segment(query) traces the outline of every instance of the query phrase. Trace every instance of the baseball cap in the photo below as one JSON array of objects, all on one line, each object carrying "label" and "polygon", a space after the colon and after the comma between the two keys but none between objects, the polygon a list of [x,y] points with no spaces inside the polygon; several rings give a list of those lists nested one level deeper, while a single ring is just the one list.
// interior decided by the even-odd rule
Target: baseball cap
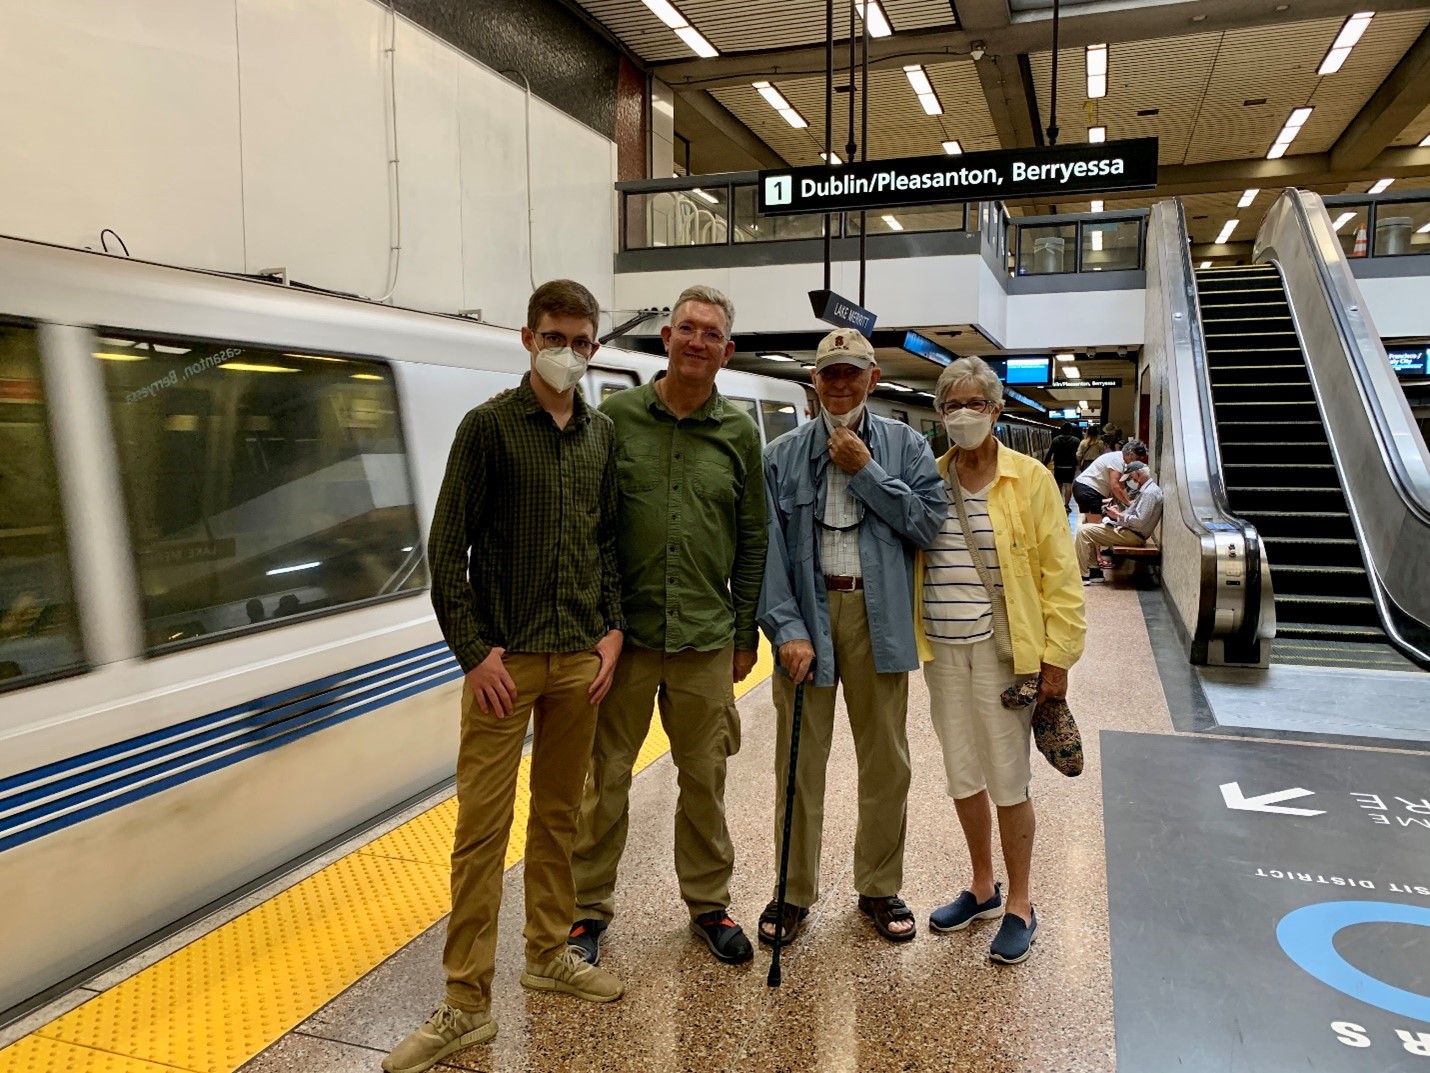
[{"label": "baseball cap", "polygon": [[1135,473],[1149,468],[1145,462],[1135,461],[1127,464],[1124,468],[1124,473],[1127,474]]},{"label": "baseball cap", "polygon": [[858,330],[850,328],[838,328],[821,339],[817,349],[816,372],[832,364],[849,364],[862,369],[877,365],[874,348]]}]

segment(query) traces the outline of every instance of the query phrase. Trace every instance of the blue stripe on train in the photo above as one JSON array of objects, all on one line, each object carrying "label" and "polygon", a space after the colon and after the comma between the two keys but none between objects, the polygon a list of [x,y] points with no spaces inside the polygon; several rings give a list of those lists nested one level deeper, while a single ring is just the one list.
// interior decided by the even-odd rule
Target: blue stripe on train
[{"label": "blue stripe on train", "polygon": [[[0,853],[26,843],[287,744],[325,728],[336,725],[462,678],[462,670],[441,643],[336,674],[158,731],[6,779],[11,787],[167,739],[169,760],[151,763],[92,785],[82,791],[0,821]],[[313,698],[342,685],[358,682],[415,658],[419,661],[398,677],[382,677],[361,692],[349,693],[293,716],[294,698]],[[185,729],[203,731],[217,721],[243,712],[271,716],[261,721],[245,720],[218,729],[223,734],[243,725],[243,734],[197,752],[187,752],[197,741],[212,738],[214,733],[181,735]],[[0,800],[0,807],[53,794],[59,785],[54,783]],[[98,773],[92,771],[65,782],[92,782]],[[156,761],[161,750],[150,750],[140,761]],[[420,658],[440,652],[445,659]],[[53,818],[33,823],[48,814]],[[17,826],[34,823],[23,831]],[[87,799],[93,803],[74,807]]]}]

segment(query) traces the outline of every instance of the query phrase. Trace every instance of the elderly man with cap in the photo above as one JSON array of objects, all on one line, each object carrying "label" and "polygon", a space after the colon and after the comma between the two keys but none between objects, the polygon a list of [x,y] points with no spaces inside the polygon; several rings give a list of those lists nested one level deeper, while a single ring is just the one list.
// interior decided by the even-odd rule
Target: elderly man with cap
[{"label": "elderly man with cap", "polygon": [[823,409],[819,417],[769,444],[764,454],[769,544],[757,619],[776,650],[779,668],[772,687],[778,715],[775,830],[777,855],[784,824],[784,781],[788,768],[795,687],[807,682],[797,769],[786,906],[783,921],[773,900],[761,917],[759,939],[772,943],[779,927],[786,943],[795,937],[818,895],[826,767],[833,734],[836,684],[842,684],[857,757],[859,814],[854,855],[854,879],[860,907],[883,937],[896,942],[914,938],[914,917],[900,897],[910,766],[906,729],[908,673],[919,666],[912,621],[913,554],[937,538],[949,510],[945,490],[928,444],[908,425],[869,413],[864,401],[881,376],[872,345],[855,329],[836,329],[819,343],[813,383]]},{"label": "elderly man with cap", "polygon": [[1152,537],[1161,519],[1164,499],[1162,491],[1152,479],[1151,471],[1145,462],[1133,461],[1126,464],[1123,475],[1138,488],[1131,504],[1124,509],[1110,505],[1105,512],[1111,523],[1083,525],[1077,529],[1076,549],[1084,585],[1103,578],[1102,570],[1095,564],[1099,547],[1142,546]]},{"label": "elderly man with cap", "polygon": [[1087,514],[1102,515],[1104,502],[1110,499],[1124,507],[1130,505],[1130,498],[1121,485],[1120,478],[1129,462],[1139,461],[1145,463],[1148,457],[1148,450],[1145,442],[1130,438],[1118,449],[1110,450],[1100,455],[1079,474],[1073,484],[1073,497],[1081,511]]}]

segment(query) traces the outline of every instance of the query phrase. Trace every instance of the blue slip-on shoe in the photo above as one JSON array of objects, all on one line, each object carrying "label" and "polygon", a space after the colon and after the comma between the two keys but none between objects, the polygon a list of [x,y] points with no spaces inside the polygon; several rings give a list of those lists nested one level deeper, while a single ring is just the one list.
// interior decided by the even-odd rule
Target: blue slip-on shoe
[{"label": "blue slip-on shoe", "polygon": [[976,920],[997,918],[1002,915],[1001,883],[995,883],[994,895],[984,903],[978,903],[971,891],[965,890],[952,902],[935,910],[930,914],[929,927],[936,932],[945,933],[963,930]]},{"label": "blue slip-on shoe", "polygon": [[1027,923],[1014,914],[1006,913],[999,930],[990,947],[990,960],[996,963],[1010,965],[1021,963],[1029,957],[1038,925],[1035,911],[1030,909],[1030,919]]}]

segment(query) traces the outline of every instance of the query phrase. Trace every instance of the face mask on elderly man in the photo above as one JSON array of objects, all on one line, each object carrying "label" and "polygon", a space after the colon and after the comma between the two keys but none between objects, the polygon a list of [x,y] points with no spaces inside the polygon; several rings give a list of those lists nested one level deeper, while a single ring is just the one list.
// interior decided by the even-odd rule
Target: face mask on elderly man
[{"label": "face mask on elderly man", "polygon": [[831,432],[836,428],[857,428],[865,408],[864,404],[860,403],[847,413],[840,415],[834,415],[827,410],[823,411],[828,427]]}]

